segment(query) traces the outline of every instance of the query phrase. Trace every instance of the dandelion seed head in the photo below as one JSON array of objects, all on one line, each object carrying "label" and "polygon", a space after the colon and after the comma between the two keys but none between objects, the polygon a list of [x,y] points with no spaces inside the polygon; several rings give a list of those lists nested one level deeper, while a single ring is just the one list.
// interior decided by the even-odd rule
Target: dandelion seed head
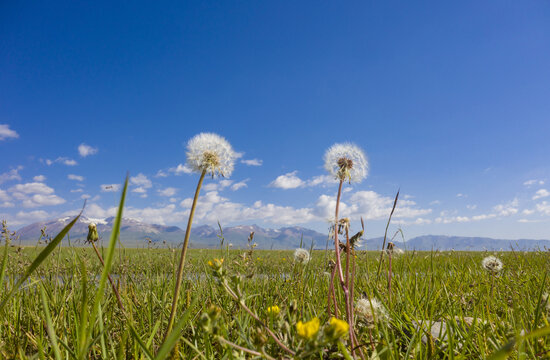
[{"label": "dandelion seed head", "polygon": [[308,251],[305,249],[301,248],[297,248],[294,253],[294,257],[296,262],[303,264],[304,264],[308,263],[310,259],[310,255]]},{"label": "dandelion seed head", "polygon": [[337,179],[343,181],[347,180],[350,182],[358,183],[367,177],[368,169],[368,162],[365,153],[357,146],[351,143],[339,143],[332,146],[327,150],[324,157],[325,165],[325,169]]},{"label": "dandelion seed head", "polygon": [[359,319],[364,324],[369,328],[374,328],[376,322],[382,322],[387,321],[389,317],[383,305],[377,299],[373,298],[369,301],[370,300],[366,298],[362,298],[357,301],[355,307],[355,311]]},{"label": "dandelion seed head", "polygon": [[497,273],[501,271],[503,268],[503,264],[501,260],[494,256],[487,256],[489,257],[485,257],[482,261],[482,265],[484,269],[488,271],[493,273]]},{"label": "dandelion seed head", "polygon": [[217,134],[211,133],[200,133],[189,140],[187,147],[187,165],[194,171],[201,172],[205,171],[213,176],[218,175],[224,177],[229,177],[233,170],[236,154],[227,140]]}]

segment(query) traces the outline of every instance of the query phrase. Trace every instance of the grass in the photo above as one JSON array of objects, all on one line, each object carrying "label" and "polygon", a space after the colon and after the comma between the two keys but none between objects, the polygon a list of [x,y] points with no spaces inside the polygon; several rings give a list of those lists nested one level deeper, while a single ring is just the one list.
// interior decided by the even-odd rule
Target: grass
[{"label": "grass", "polygon": [[[357,252],[356,293],[374,297],[383,302],[390,316],[389,322],[378,323],[372,332],[376,352],[383,358],[452,358],[456,359],[489,358],[516,336],[548,326],[548,313],[540,304],[541,293],[548,290],[549,254],[544,252],[526,253],[498,253],[506,267],[495,279],[493,296],[489,297],[492,279],[481,267],[482,253],[450,252],[408,252],[393,258],[392,301],[387,303],[387,287],[385,275],[376,281],[379,252]],[[113,253],[112,272],[127,313],[120,311],[112,289],[105,285],[97,317],[89,324],[98,295],[93,296],[102,280],[103,268],[91,248],[56,248],[9,299],[0,313],[0,358],[128,358],[145,359],[169,354],[171,349],[160,352],[164,339],[163,332],[169,317],[174,280],[173,274],[178,264],[178,252],[167,249],[116,249]],[[198,250],[189,251],[175,329],[180,333],[173,340],[176,355],[182,358],[238,358],[239,351],[217,340],[222,338],[244,348],[264,351],[275,359],[288,355],[270,339],[261,326],[229,296],[206,263],[213,258],[225,258],[223,265],[227,279],[240,274],[239,283],[245,304],[280,337],[290,349],[305,349],[305,341],[296,336],[295,323],[318,317],[324,325],[328,321],[326,310],[326,296],[329,281],[324,251],[314,251],[310,262],[304,266],[295,263],[291,251],[284,251]],[[10,247],[2,293],[9,292],[43,249],[27,248],[20,251]],[[513,358],[549,358],[550,338],[540,335],[517,346],[510,344]],[[446,320],[450,331],[446,340],[432,338],[414,323]],[[221,310],[215,322],[205,327],[203,314],[207,313],[212,304]],[[369,345],[364,350],[372,355],[368,330],[357,326],[359,342]],[[473,317],[478,323],[469,327],[450,319]],[[277,304],[282,310],[276,318],[267,316],[266,309]],[[323,354],[319,351],[309,356],[321,359]],[[338,354],[338,346],[326,347]],[[342,302],[343,294],[337,288],[337,295]],[[108,248],[101,248],[105,259]]]}]

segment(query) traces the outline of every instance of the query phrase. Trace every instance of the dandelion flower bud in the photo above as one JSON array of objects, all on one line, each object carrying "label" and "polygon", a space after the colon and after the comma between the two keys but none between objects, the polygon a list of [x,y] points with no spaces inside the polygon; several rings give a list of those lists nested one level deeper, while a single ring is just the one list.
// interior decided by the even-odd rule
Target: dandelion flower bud
[{"label": "dandelion flower bud", "polygon": [[187,148],[187,165],[194,171],[201,173],[205,171],[213,176],[218,175],[224,177],[229,177],[233,170],[236,154],[227,140],[217,134],[209,133],[200,133],[188,141]]},{"label": "dandelion flower bud", "polygon": [[88,226],[89,231],[87,237],[87,242],[92,243],[96,242],[99,238],[96,225],[95,223],[90,223]]},{"label": "dandelion flower bud", "polygon": [[311,320],[305,323],[304,323],[300,320],[296,325],[297,332],[299,336],[307,340],[312,340],[317,334],[319,330],[320,326],[320,320],[316,317]]},{"label": "dandelion flower bud", "polygon": [[482,261],[482,265],[484,269],[492,273],[496,273],[500,272],[503,268],[503,264],[502,261],[494,256],[487,256],[489,257],[485,257]]},{"label": "dandelion flower bud", "polygon": [[304,264],[308,263],[310,259],[310,255],[308,251],[304,249],[300,248],[299,248],[295,250],[294,255],[295,261],[299,263]]},{"label": "dandelion flower bud", "polygon": [[324,157],[325,165],[325,169],[338,180],[359,183],[367,176],[368,170],[368,161],[362,149],[355,145],[350,143],[344,143],[340,144],[335,144],[327,150]]},{"label": "dandelion flower bud", "polygon": [[216,259],[210,260],[209,259],[208,264],[214,271],[220,270],[223,264],[224,258],[220,259],[214,258]]}]

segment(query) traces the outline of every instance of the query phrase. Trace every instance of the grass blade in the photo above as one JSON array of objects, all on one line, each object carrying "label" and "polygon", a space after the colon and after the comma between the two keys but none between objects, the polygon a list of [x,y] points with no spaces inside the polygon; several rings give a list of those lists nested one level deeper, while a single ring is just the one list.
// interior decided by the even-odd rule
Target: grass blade
[{"label": "grass blade", "polygon": [[181,318],[173,329],[168,336],[160,348],[154,360],[163,360],[167,358],[179,339],[181,331],[187,322],[191,314],[191,309],[193,309],[198,299],[197,296],[189,306],[184,313]]},{"label": "grass blade", "polygon": [[51,318],[47,298],[41,283],[39,287],[42,305],[44,310],[44,314],[46,322],[46,329],[51,342],[51,344],[54,354],[56,360],[61,360],[60,350],[57,343],[57,339]]},{"label": "grass blade", "polygon": [[40,253],[26,270],[25,272],[5,298],[4,298],[0,304],[0,312],[2,310],[8,301],[19,288],[40,265],[53,251],[61,241],[67,234],[72,227],[80,217],[82,213],[82,209],[78,216],[73,219],[70,223],[61,230],[57,235]]}]

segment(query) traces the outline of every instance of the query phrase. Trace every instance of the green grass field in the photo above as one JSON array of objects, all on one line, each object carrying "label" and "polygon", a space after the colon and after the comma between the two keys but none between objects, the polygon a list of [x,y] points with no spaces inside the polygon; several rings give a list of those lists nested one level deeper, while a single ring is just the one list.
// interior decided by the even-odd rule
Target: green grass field
[{"label": "green grass field", "polygon": [[[205,359],[274,358],[294,357],[279,346],[266,332],[266,326],[299,358],[327,359],[347,356],[338,343],[347,345],[345,336],[335,343],[325,342],[321,331],[316,339],[305,339],[297,334],[296,322],[319,318],[322,329],[327,325],[327,294],[330,275],[326,264],[335,252],[313,251],[311,261],[304,265],[295,262],[292,251],[192,250],[188,254],[178,311],[174,350],[160,353],[170,309],[179,250],[161,249],[115,249],[111,271],[125,310],[120,309],[113,291],[108,282],[95,317],[93,309],[103,267],[91,248],[56,248],[10,298],[0,312],[0,358],[125,359],[148,359],[156,356]],[[380,277],[376,278],[380,252],[356,252],[355,302],[362,297],[378,299],[386,309],[387,317],[377,319],[372,327],[366,326],[358,317],[355,329],[365,358],[398,359],[486,359],[508,344],[510,348],[502,355],[520,359],[550,358],[550,340],[545,329],[536,333],[537,329],[548,327],[548,306],[540,300],[548,289],[549,253],[497,253],[505,268],[494,277],[480,266],[485,253],[437,252],[408,252],[392,257],[391,301],[388,292],[388,260],[385,254]],[[16,249],[12,247],[8,254],[1,293],[3,299],[43,248]],[[223,277],[230,288],[241,293],[240,299],[264,324],[257,321],[231,297],[207,262],[215,258],[223,258]],[[432,321],[446,326],[446,334],[431,334]],[[267,308],[277,305],[281,311],[277,314],[268,314]],[[342,290],[336,286],[338,301],[343,302]],[[509,343],[512,338],[522,339],[527,338],[516,344]]]}]

